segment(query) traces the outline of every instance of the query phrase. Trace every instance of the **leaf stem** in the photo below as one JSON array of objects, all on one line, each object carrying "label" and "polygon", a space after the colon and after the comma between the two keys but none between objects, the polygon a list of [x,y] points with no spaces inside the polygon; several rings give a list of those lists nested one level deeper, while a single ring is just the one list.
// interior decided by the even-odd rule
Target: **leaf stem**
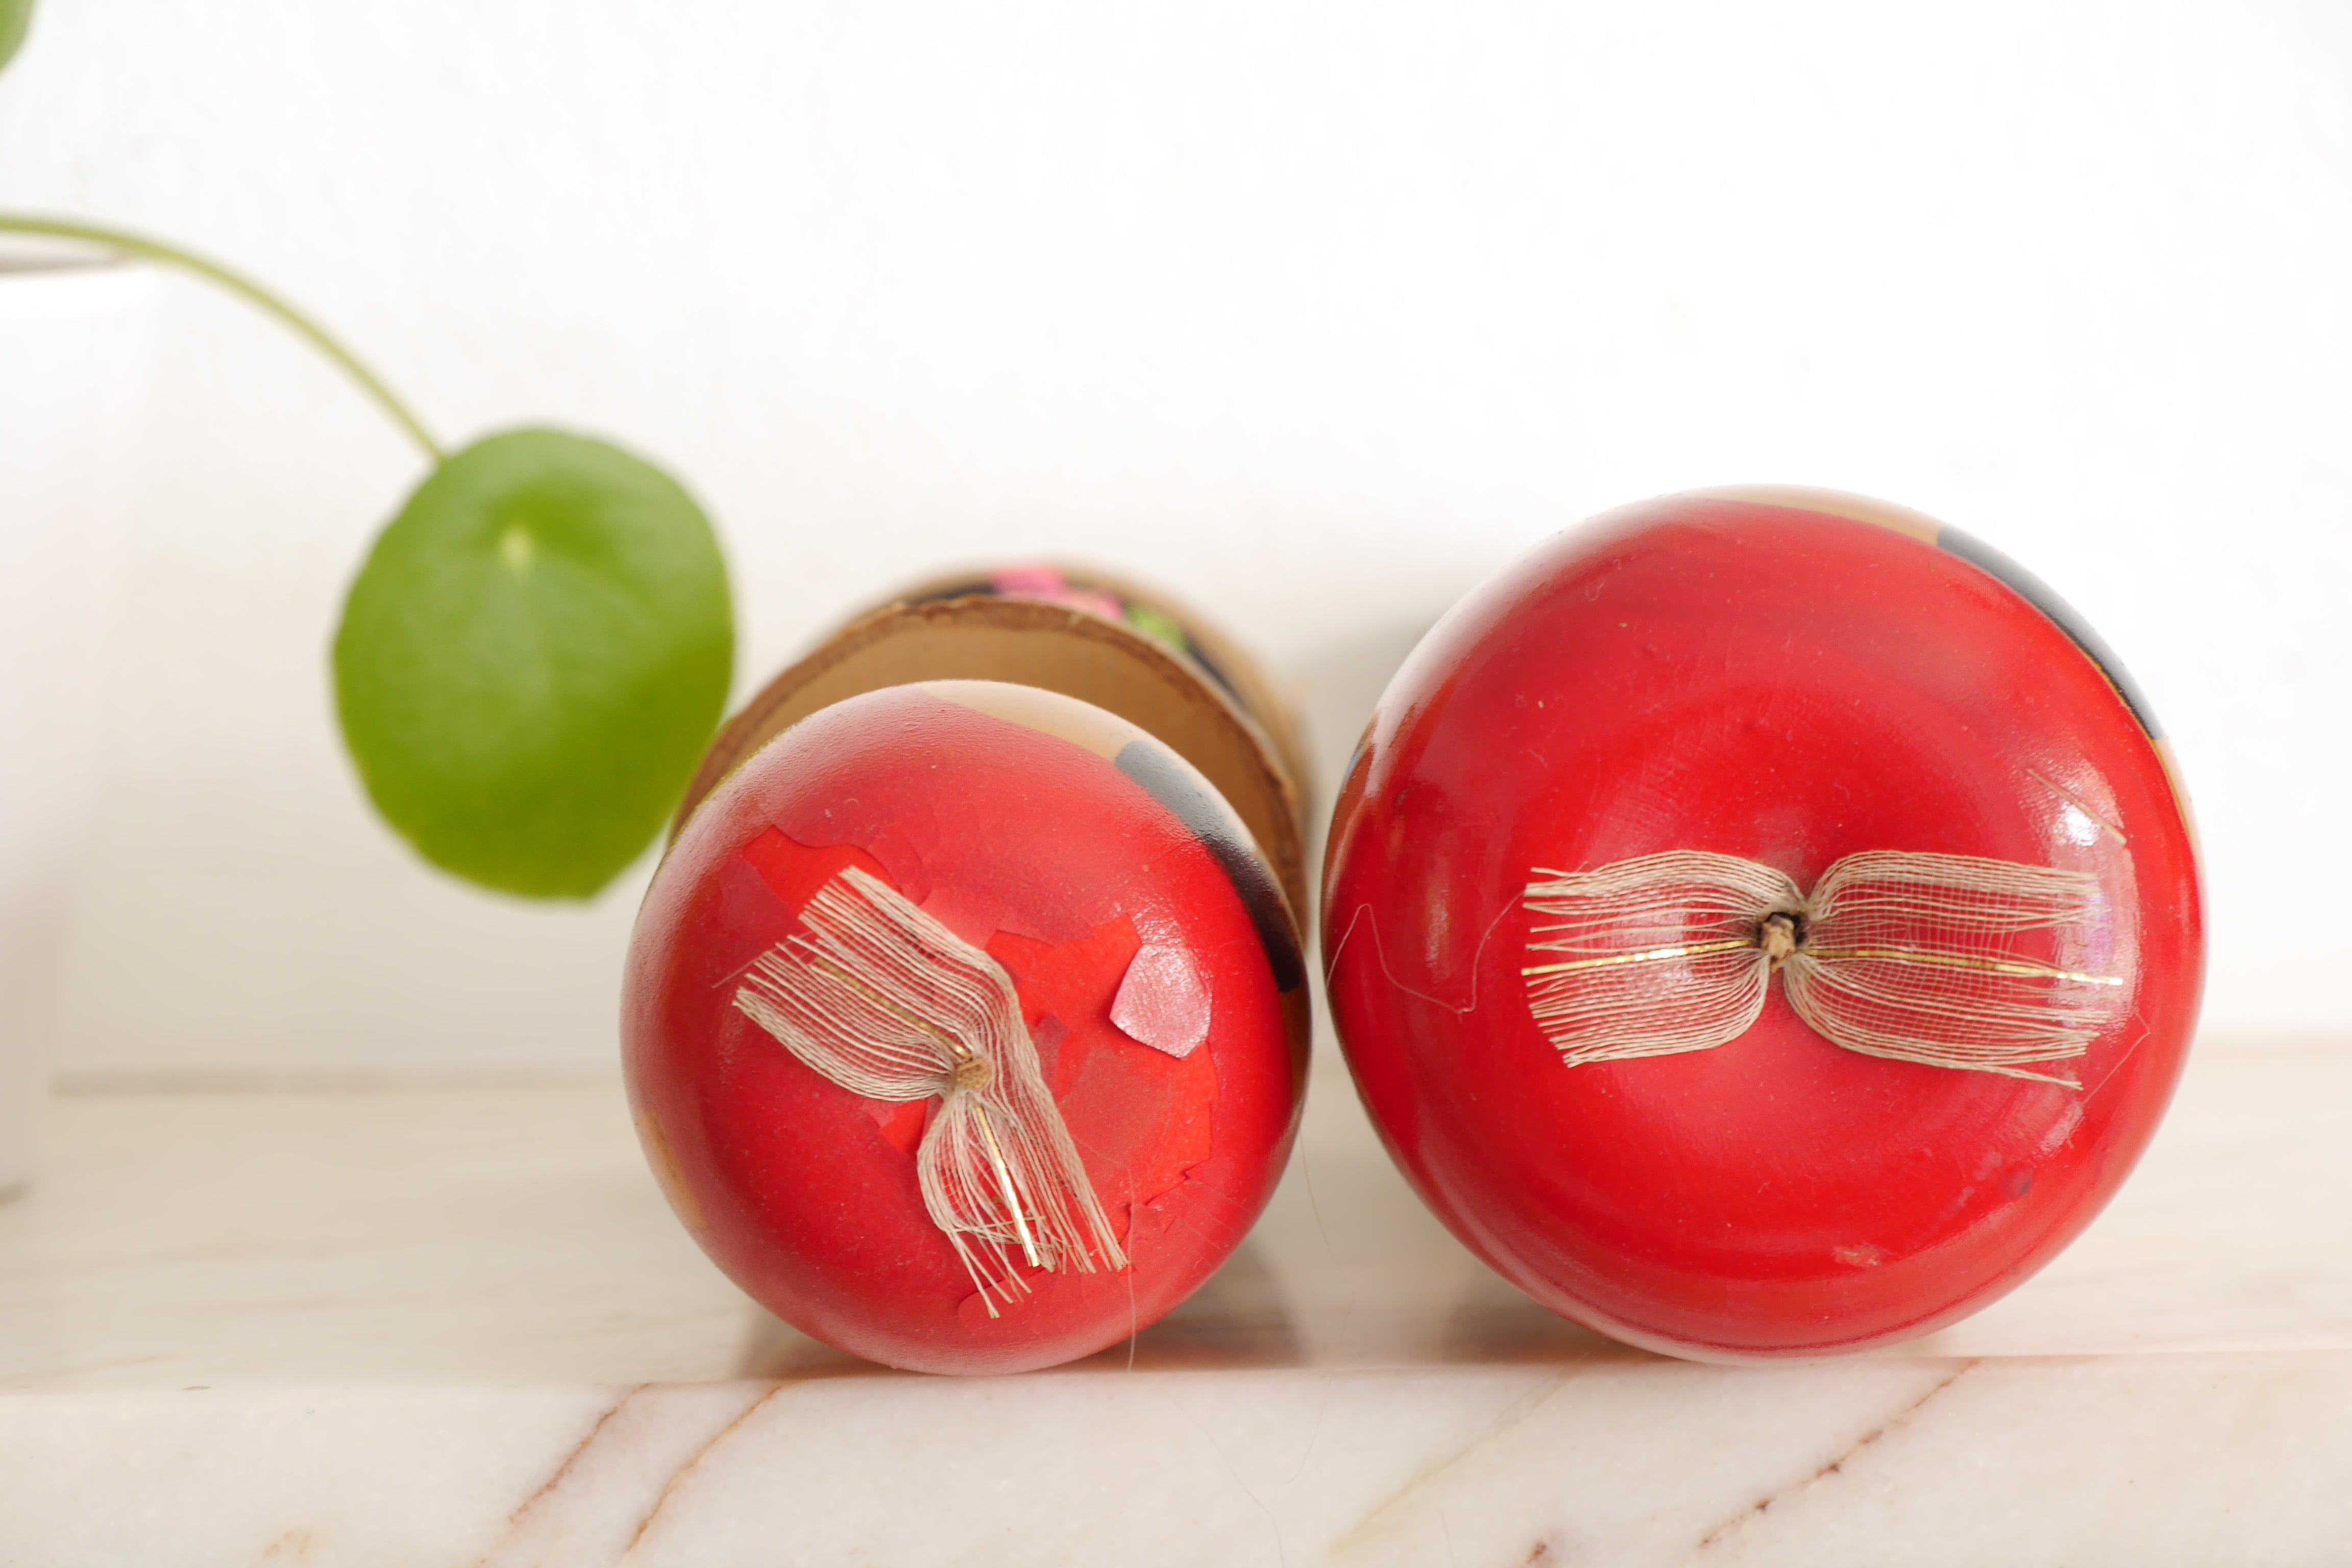
[{"label": "leaf stem", "polygon": [[222,265],[163,241],[111,227],[66,220],[0,212],[0,232],[43,236],[87,243],[173,266],[213,283],[277,319],[335,363],[373,399],[436,464],[442,460],[444,450],[409,408],[372,371],[309,316],[252,280]]}]

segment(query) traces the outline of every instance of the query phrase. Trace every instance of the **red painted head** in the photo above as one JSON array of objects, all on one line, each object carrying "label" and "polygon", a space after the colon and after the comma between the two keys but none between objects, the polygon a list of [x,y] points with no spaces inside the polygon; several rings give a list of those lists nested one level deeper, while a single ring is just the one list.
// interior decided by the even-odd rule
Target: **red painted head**
[{"label": "red painted head", "polygon": [[2193,837],[2148,708],[2097,638],[2037,581],[1973,540],[1899,509],[1812,491],[1677,496],[1618,510],[1549,542],[1468,596],[1421,644],[1386,692],[1342,789],[1326,858],[1324,938],[1331,1007],[1361,1095],[1397,1162],[1454,1234],[1521,1289],[1564,1315],[1644,1346],[1707,1359],[1809,1355],[1860,1350],[1926,1332],[1985,1305],[2047,1263],[2101,1209],[2145,1148],[2177,1080],[2199,1005],[2203,941]]},{"label": "red painted head", "polygon": [[1305,1043],[1305,989],[1290,912],[1237,818],[1195,771],[1140,729],[1068,697],[995,682],[946,681],[874,691],[828,707],[768,743],[694,810],[651,887],[630,948],[622,1017],[627,1083],[648,1155],[678,1214],[719,1267],[777,1316],[836,1346],[892,1365],[939,1372],[1003,1372],[1050,1365],[1104,1348],[1152,1322],[1203,1281],[1245,1234],[1278,1179],[1297,1124]]}]

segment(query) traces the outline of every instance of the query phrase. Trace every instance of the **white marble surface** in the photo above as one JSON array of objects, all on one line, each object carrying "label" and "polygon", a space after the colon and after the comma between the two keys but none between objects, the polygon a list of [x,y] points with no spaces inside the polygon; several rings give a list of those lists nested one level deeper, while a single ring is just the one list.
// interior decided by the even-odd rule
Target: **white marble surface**
[{"label": "white marble surface", "polygon": [[52,1175],[0,1215],[0,1563],[410,1564],[892,1563],[2326,1563],[2344,1561],[2352,1519],[2352,1158],[2337,1131],[2352,1092],[2352,1047],[2261,1051],[2206,1046],[2147,1164],[2105,1216],[2043,1276],[1974,1320],[1896,1352],[1805,1368],[1710,1369],[1640,1354],[1559,1323],[1491,1279],[1419,1210],[1375,1148],[1342,1080],[1319,1075],[1301,1156],[1259,1231],[1201,1296],[1136,1343],[1055,1373],[969,1382],[887,1374],[825,1351],[757,1311],[706,1264],[658,1205],[612,1086],[68,1097],[57,1109]]}]

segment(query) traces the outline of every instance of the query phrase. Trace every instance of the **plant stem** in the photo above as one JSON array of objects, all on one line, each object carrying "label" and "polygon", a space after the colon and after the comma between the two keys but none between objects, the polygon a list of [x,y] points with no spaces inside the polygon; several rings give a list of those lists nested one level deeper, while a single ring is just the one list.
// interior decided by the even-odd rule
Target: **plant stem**
[{"label": "plant stem", "polygon": [[278,320],[339,366],[437,464],[444,457],[443,449],[406,405],[370,370],[313,320],[258,284],[224,266],[160,240],[103,226],[0,212],[0,232],[36,235],[83,242],[171,265],[212,282]]}]

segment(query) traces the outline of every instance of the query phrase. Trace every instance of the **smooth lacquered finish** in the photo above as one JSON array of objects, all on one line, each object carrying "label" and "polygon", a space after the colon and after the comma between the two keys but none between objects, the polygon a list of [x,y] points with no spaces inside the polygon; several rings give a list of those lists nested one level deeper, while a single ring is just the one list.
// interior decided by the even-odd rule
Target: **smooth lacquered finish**
[{"label": "smooth lacquered finish", "polygon": [[[840,1348],[893,1365],[938,1372],[1005,1372],[1054,1364],[1108,1346],[1157,1320],[1207,1278],[1245,1235],[1278,1180],[1297,1125],[1306,1056],[1306,993],[1290,913],[1237,818],[1193,769],[1139,728],[1068,697],[992,682],[944,681],[870,691],[808,717],[754,754],[694,810],[653,883],[632,944],[624,1004],[624,1062],[642,1138],[676,1209],[714,1261],[777,1316]],[[757,958],[800,930],[809,899],[850,865],[878,877],[1009,973],[1052,1095],[1132,1267],[1123,1271],[1022,1270],[1032,1293],[992,1317],[918,1190],[915,1149],[941,1101],[866,1100],[813,1071],[732,1005],[739,980]]]},{"label": "smooth lacquered finish", "polygon": [[[2039,584],[1971,540],[1905,511],[1848,498],[1752,491],[1672,498],[1616,511],[1549,543],[1465,599],[1423,642],[1387,691],[1340,795],[1326,866],[1325,945],[1332,1010],[1361,1095],[1391,1152],[1434,1213],[1495,1268],[1555,1311],[1653,1349],[1712,1358],[1811,1355],[1863,1349],[1932,1331],[1994,1300],[2056,1255],[2113,1194],[2150,1138],[2182,1067],[2202,982],[2202,922],[2192,837],[2153,727],[2111,656]],[[2091,874],[2098,883],[2105,957],[2122,985],[2113,1021],[2067,1068],[2080,1087],[1863,1056],[1836,1047],[1797,1019],[1778,985],[1746,1034],[1709,1051],[1567,1067],[1531,1018],[1523,978],[1531,920],[1521,900],[1535,868],[1582,870],[1680,848],[1747,857],[1810,885],[1843,856],[1885,849],[1990,858]]]}]

